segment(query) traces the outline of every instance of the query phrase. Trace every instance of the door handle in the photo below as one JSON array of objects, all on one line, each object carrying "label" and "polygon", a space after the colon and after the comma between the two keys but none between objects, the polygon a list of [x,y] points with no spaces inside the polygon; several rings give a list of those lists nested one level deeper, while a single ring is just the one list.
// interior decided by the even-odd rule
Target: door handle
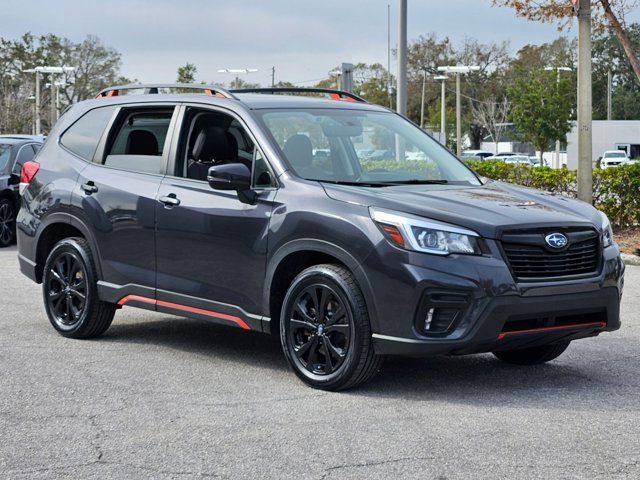
[{"label": "door handle", "polygon": [[96,193],[98,192],[98,188],[94,183],[93,181],[89,181],[81,185],[81,188],[88,194]]},{"label": "door handle", "polygon": [[176,195],[172,193],[166,196],[162,196],[158,197],[158,201],[162,203],[167,207],[171,207],[180,205],[180,201],[176,196]]}]

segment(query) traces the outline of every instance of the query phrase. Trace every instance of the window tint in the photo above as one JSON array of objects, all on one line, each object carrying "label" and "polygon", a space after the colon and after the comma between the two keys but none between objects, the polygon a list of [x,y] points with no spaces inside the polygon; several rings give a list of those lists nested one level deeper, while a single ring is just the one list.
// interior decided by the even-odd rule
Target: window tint
[{"label": "window tint", "polygon": [[162,165],[162,155],[174,108],[134,110],[126,110],[121,113],[111,133],[105,154],[104,165],[116,168],[147,173],[160,173]]},{"label": "window tint", "polygon": [[115,106],[97,108],[89,111],[73,124],[61,137],[61,144],[74,153],[91,162],[101,137],[105,129],[113,114]]},{"label": "window tint", "polygon": [[261,149],[256,149],[256,153],[254,162],[253,177],[253,183],[254,187],[259,188],[266,188],[273,187],[274,185],[273,177],[266,161],[260,150]]},{"label": "window tint", "polygon": [[6,166],[8,162],[11,155],[11,152],[12,146],[8,144],[0,144],[0,173]]},{"label": "window tint", "polygon": [[21,147],[16,158],[16,161],[13,168],[12,173],[16,174],[20,173],[22,166],[25,162],[33,160],[35,153],[33,149],[32,145],[28,144]]}]

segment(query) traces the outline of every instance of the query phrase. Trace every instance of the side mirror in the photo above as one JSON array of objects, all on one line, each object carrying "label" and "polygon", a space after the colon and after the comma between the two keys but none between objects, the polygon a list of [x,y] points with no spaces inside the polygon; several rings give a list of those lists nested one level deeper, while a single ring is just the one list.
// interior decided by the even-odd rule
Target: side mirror
[{"label": "side mirror", "polygon": [[245,203],[252,203],[255,198],[255,194],[251,190],[251,172],[245,164],[241,163],[231,163],[209,167],[207,179],[211,188],[215,190],[233,190],[237,191],[240,200]]}]

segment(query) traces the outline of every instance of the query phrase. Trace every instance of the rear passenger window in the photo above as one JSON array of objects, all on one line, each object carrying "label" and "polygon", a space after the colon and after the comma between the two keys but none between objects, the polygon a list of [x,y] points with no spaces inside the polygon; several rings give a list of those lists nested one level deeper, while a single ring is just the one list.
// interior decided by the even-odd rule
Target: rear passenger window
[{"label": "rear passenger window", "polygon": [[88,112],[79,119],[69,128],[62,135],[60,141],[62,145],[72,152],[88,161],[92,161],[99,142],[106,127],[115,111],[114,106],[96,108]]},{"label": "rear passenger window", "polygon": [[160,173],[162,166],[162,156],[174,108],[166,108],[123,110],[115,123],[108,140],[103,162],[105,166],[146,173]]},{"label": "rear passenger window", "polygon": [[23,165],[28,161],[32,161],[35,155],[33,146],[30,143],[21,147],[17,156],[12,173],[19,174]]}]

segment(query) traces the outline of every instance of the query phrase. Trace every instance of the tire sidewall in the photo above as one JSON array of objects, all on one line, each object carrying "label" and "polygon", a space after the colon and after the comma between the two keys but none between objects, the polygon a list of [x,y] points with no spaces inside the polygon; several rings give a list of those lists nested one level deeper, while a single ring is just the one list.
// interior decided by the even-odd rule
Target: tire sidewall
[{"label": "tire sidewall", "polygon": [[[298,377],[312,386],[323,388],[330,388],[334,385],[338,385],[350,378],[360,361],[360,354],[364,340],[360,326],[363,321],[368,322],[367,318],[359,318],[357,310],[354,305],[351,289],[338,274],[330,269],[323,267],[313,267],[304,271],[294,279],[285,296],[283,303],[280,321],[280,338],[285,357]],[[324,285],[333,290],[348,311],[348,317],[351,330],[347,357],[337,371],[327,375],[319,375],[308,371],[300,362],[293,351],[293,347],[290,343],[289,336],[289,324],[288,320],[291,316],[293,303],[302,290],[315,284]]]},{"label": "tire sidewall", "polygon": [[[61,241],[56,244],[49,254],[45,263],[43,274],[43,300],[46,312],[50,322],[55,329],[64,335],[70,336],[83,329],[91,317],[95,306],[95,299],[97,298],[96,279],[95,271],[90,255],[75,238],[69,238]],[[86,293],[85,308],[78,322],[67,326],[57,322],[48,302],[48,273],[51,268],[53,262],[61,253],[71,253],[81,261],[84,269],[87,286]]]}]

